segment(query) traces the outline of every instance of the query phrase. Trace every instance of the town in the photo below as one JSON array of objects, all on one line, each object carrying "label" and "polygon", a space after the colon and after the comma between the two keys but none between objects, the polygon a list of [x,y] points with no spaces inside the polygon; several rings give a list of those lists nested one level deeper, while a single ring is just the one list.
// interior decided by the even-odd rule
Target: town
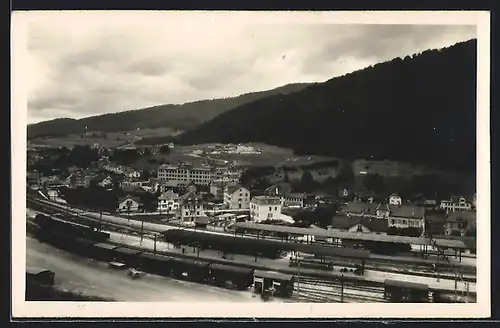
[{"label": "town", "polygon": [[[45,147],[28,150],[29,163],[27,177],[27,186],[44,194],[49,199],[86,207],[91,210],[141,217],[151,221],[175,222],[181,225],[207,227],[221,226],[220,217],[224,218],[224,229],[236,220],[305,227],[318,226],[326,229],[418,237],[430,234],[449,238],[475,237],[476,225],[476,200],[474,192],[467,195],[449,195],[439,198],[434,194],[427,195],[415,189],[415,194],[405,197],[397,191],[383,193],[368,189],[356,180],[355,175],[372,185],[374,180],[393,176],[404,177],[405,169],[413,177],[417,171],[411,166],[396,162],[357,160],[351,165],[353,181],[342,181],[332,188],[321,189],[321,181],[334,180],[346,171],[340,168],[340,161],[320,161],[311,166],[306,159],[295,158],[294,166],[279,166],[266,172],[262,169],[242,165],[236,160],[230,162],[213,160],[208,156],[206,162],[196,165],[184,162],[157,165],[149,170],[120,164],[111,160],[121,149],[86,148],[89,154],[95,154],[93,162],[88,161],[81,167],[69,163],[57,170],[43,170],[43,166],[58,167],[56,163],[72,157],[69,153],[78,152],[78,148],[73,150]],[[255,151],[251,146],[216,145],[210,153],[233,152],[239,147],[247,154]],[[147,150],[153,155],[168,147],[169,151],[176,151],[172,143]],[[144,152],[132,148],[125,151],[142,156]],[[296,165],[297,159],[307,164],[302,168]],[[196,198],[196,206],[186,199]],[[424,168],[420,168],[422,175],[429,174]],[[193,154],[202,155],[200,149]]]},{"label": "town", "polygon": [[146,19],[140,29],[112,20],[94,31],[92,20],[82,31],[63,28],[69,19],[54,29],[52,20],[29,30],[30,74],[45,74],[51,78],[30,77],[26,161],[26,214],[25,222],[26,256],[25,301],[65,300],[122,302],[293,303],[473,303],[471,310],[485,301],[479,287],[486,281],[479,266],[477,216],[489,214],[476,173],[482,169],[476,155],[476,78],[478,44],[476,27],[424,25],[409,29],[404,25],[357,24],[276,25],[234,20],[229,25],[219,24],[224,18],[209,19],[203,29],[186,28]]}]

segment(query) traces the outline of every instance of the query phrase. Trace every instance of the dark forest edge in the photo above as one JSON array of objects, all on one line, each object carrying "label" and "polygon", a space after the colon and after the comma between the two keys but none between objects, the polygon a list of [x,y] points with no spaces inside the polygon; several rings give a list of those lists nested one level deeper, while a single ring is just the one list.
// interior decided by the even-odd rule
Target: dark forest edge
[{"label": "dark forest edge", "polygon": [[299,155],[318,155],[339,157],[348,159],[365,158],[376,160],[394,160],[471,173],[475,172],[476,156],[476,40],[469,40],[444,49],[432,50],[378,64],[325,82],[312,85],[297,93],[266,97],[224,113],[214,119],[180,135],[173,139],[178,144],[259,142],[292,149]]},{"label": "dark forest edge", "polygon": [[72,134],[79,134],[87,131],[116,132],[140,129],[153,129],[167,127],[177,130],[186,130],[205,122],[224,112],[266,96],[277,94],[285,94],[301,90],[309,84],[305,83],[297,83],[287,85],[270,90],[248,93],[234,97],[198,101],[177,105],[171,104],[107,114],[100,115],[79,119],[61,118],[29,125],[27,126],[28,140],[37,138],[60,137]]}]

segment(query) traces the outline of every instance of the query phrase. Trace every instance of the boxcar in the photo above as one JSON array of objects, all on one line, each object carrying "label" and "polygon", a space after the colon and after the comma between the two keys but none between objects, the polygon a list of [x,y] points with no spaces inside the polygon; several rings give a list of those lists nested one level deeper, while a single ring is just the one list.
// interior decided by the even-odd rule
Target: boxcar
[{"label": "boxcar", "polygon": [[404,281],[386,279],[384,283],[384,298],[397,303],[425,303],[429,302],[429,295],[430,289],[427,284],[416,283]]},{"label": "boxcar", "polygon": [[210,278],[211,282],[219,286],[223,286],[227,283],[231,283],[235,287],[239,289],[245,289],[252,285],[253,279],[253,274],[254,270],[250,268],[244,268],[235,266],[212,263],[210,266]]},{"label": "boxcar", "polygon": [[150,254],[151,253],[143,253],[139,255],[139,260],[140,264],[139,266],[143,271],[161,275],[166,276],[170,276],[172,273],[171,266],[172,258],[167,256]]},{"label": "boxcar", "polygon": [[104,261],[109,261],[113,260],[114,256],[113,251],[114,249],[118,248],[118,246],[104,243],[98,243],[93,245],[93,248],[91,252],[91,257],[97,260]]},{"label": "boxcar", "polygon": [[172,272],[174,277],[179,278],[186,279],[192,281],[201,282],[205,282],[209,280],[210,269],[209,268],[210,262],[195,260],[184,258],[172,258],[169,262],[171,265]]},{"label": "boxcar", "polygon": [[116,261],[125,263],[130,266],[140,266],[141,262],[139,257],[142,253],[141,251],[125,247],[120,247],[113,249],[113,260]]}]

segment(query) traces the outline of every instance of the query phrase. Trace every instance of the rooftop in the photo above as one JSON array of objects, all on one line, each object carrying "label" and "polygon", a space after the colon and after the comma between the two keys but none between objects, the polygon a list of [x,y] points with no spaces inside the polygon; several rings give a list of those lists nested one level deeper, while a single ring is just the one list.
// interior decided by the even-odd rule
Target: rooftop
[{"label": "rooftop", "polygon": [[[329,238],[339,238],[343,239],[387,242],[420,245],[433,245],[427,238],[399,236],[374,234],[370,233],[357,233],[341,231],[326,230],[315,228],[304,228],[270,225],[247,222],[237,222],[232,226],[239,228],[254,230],[274,232],[279,232],[297,235],[311,235]],[[467,248],[464,242],[460,240],[434,239],[438,246],[452,248],[463,249],[467,249]]]},{"label": "rooftop", "polygon": [[268,196],[256,196],[252,198],[251,202],[256,204],[263,205],[276,205],[281,204],[280,198],[276,197]]}]

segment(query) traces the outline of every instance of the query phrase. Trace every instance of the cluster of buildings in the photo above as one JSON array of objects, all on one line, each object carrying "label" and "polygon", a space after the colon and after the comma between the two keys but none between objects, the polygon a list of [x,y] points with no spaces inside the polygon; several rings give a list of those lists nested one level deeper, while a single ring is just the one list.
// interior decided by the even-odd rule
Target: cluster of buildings
[{"label": "cluster of buildings", "polygon": [[430,208],[419,204],[415,204],[403,201],[399,195],[394,194],[389,196],[386,202],[382,202],[378,203],[374,202],[355,200],[347,203],[333,219],[331,229],[343,230],[354,232],[368,232],[380,234],[386,234],[392,229],[397,229],[414,228],[419,230],[423,236],[427,229],[431,229],[430,233],[435,235],[466,236],[472,231],[476,230],[476,213],[471,203],[467,201],[465,197],[453,197],[449,200],[442,201],[439,207],[442,211],[435,211],[436,208]]},{"label": "cluster of buildings", "polygon": [[258,148],[251,145],[239,144],[233,145],[235,144],[229,144],[223,145],[219,144],[214,146],[210,153],[211,154],[244,154],[248,155],[253,154],[251,155],[257,154],[255,155],[261,154],[262,150]]},{"label": "cluster of buildings", "polygon": [[240,177],[243,171],[243,168],[231,165],[227,166],[217,166],[205,165],[195,166],[188,164],[176,164],[178,165],[162,164],[157,171],[157,177],[159,181],[169,182],[171,186],[177,186],[182,187],[192,182],[199,185],[209,186],[213,184],[215,186],[239,182]]}]

